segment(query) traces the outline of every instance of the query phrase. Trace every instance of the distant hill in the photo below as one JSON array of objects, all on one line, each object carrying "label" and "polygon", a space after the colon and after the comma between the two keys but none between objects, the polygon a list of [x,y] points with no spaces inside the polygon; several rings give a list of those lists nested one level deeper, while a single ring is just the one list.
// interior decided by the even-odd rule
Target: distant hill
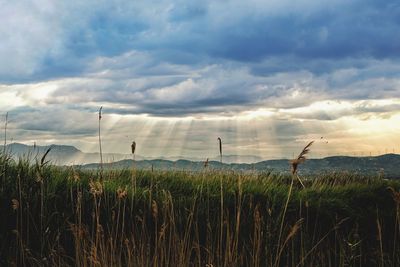
[{"label": "distant hill", "polygon": [[[12,155],[15,159],[28,156],[32,160],[36,158],[41,158],[48,148],[52,148],[47,157],[53,164],[60,165],[72,165],[83,164],[98,163],[100,158],[99,153],[91,153],[83,152],[75,147],[68,145],[61,145],[55,144],[44,146],[39,146],[27,145],[19,143],[11,143],[6,146],[6,151]],[[243,163],[258,162],[262,160],[262,158],[258,156],[246,155],[223,155],[223,162],[230,163],[245,162]],[[103,162],[114,162],[132,158],[130,154],[117,153],[103,153]],[[144,157],[136,154],[135,158],[138,160],[170,160],[175,161],[183,159],[180,157],[156,158],[158,159]],[[197,158],[191,158],[192,161],[200,161],[203,159]],[[219,157],[214,157],[209,160],[219,160]],[[0,145],[0,151],[3,151],[4,146]]]},{"label": "distant hill", "polygon": [[[321,159],[309,159],[299,168],[299,172],[303,175],[310,175],[318,173],[331,172],[350,172],[368,175],[383,175],[387,178],[400,178],[400,155],[394,154],[387,154],[374,157],[354,157],[340,156],[328,157]],[[105,168],[120,169],[125,169],[132,168],[133,164],[138,169],[153,169],[169,170],[173,169],[180,170],[200,170],[204,169],[204,162],[184,160],[171,161],[167,160],[139,160],[134,162],[131,160],[123,160],[103,165]],[[290,170],[289,160],[284,159],[278,160],[268,160],[252,164],[244,163],[221,163],[218,161],[209,161],[208,168],[213,169],[226,169],[247,171],[252,170],[262,171],[267,170],[278,172],[288,173]],[[94,169],[99,168],[99,164],[93,164],[81,165],[80,168],[85,169]]]},{"label": "distant hill", "polygon": [[[338,156],[328,157],[321,159],[309,159],[300,167],[299,172],[303,175],[334,171],[341,172],[345,171],[354,172],[371,175],[383,174],[388,178],[400,178],[400,155],[396,154],[386,154],[381,156],[369,157],[358,157]],[[22,157],[28,157],[33,161],[41,158],[47,149],[52,148],[47,157],[53,164],[60,165],[73,165],[78,166],[83,169],[95,169],[99,168],[99,153],[85,153],[73,146],[65,145],[34,146],[17,143],[13,143],[6,146],[6,151],[16,159]],[[256,156],[243,156],[227,155],[223,157],[223,163],[220,163],[218,157],[210,158],[208,165],[209,169],[220,169],[241,170],[245,171],[252,170],[262,171],[267,170],[279,172],[290,172],[289,160],[284,159],[260,161],[260,158]],[[204,161],[198,159],[186,160],[177,158],[167,159],[152,159],[136,156],[135,167],[141,169],[159,169],[196,170],[200,170],[204,169]],[[134,165],[130,154],[103,153],[104,168],[123,169],[131,168]],[[0,146],[0,151],[3,151],[3,146]],[[237,163],[239,162],[248,162],[246,163]]]},{"label": "distant hill", "polygon": [[[98,153],[85,153],[73,146],[67,145],[56,145],[56,144],[44,146],[38,146],[28,145],[17,143],[13,143],[6,146],[6,150],[13,158],[17,159],[21,157],[27,157],[33,161],[38,158],[39,160],[47,150],[51,147],[51,150],[46,159],[49,160],[54,164],[59,165],[86,164],[94,162],[98,162],[100,157]],[[117,161],[129,158],[131,156],[126,154],[122,154],[104,153],[103,156],[104,162],[108,162]],[[0,151],[3,151],[4,146],[0,146]]]}]

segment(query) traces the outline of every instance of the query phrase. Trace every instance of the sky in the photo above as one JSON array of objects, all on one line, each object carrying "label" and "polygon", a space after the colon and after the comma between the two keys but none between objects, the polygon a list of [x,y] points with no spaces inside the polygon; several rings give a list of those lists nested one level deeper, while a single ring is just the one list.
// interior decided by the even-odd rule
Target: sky
[{"label": "sky", "polygon": [[333,0],[327,1],[289,0],[159,1],[88,0],[84,1],[14,1],[0,0],[0,120],[3,125],[8,111],[8,141],[30,144],[71,144],[86,152],[98,152],[98,109],[103,106],[101,125],[103,152],[129,153],[132,140],[137,142],[137,154],[152,157],[206,158],[219,155],[217,137],[222,137],[224,154],[239,155],[253,155],[263,158],[290,158],[310,141],[315,140],[311,156],[380,154],[386,152],[400,153],[400,2],[396,0]]}]

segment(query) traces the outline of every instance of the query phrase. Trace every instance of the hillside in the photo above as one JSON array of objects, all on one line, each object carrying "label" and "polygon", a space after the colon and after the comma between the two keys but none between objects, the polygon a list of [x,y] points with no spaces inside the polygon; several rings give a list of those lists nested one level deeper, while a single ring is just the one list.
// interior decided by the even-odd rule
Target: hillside
[{"label": "hillside", "polygon": [[[299,172],[303,175],[312,175],[327,172],[349,172],[360,173],[366,175],[381,175],[387,178],[400,178],[400,155],[394,154],[387,154],[374,157],[354,157],[340,156],[328,157],[321,159],[310,159],[305,162]],[[126,169],[134,167],[140,169],[155,169],[168,170],[172,169],[181,170],[200,170],[204,169],[204,162],[184,160],[171,161],[167,160],[139,160],[134,162],[131,160],[123,160],[107,164],[103,164],[105,168],[120,169]],[[252,164],[240,163],[221,163],[217,161],[210,161],[207,167],[211,169],[228,170],[252,171],[251,170],[263,171],[267,170],[277,172],[288,172],[290,169],[289,160],[285,159],[279,160],[268,160]],[[99,167],[98,163],[79,166],[83,169],[95,169]]]},{"label": "hillside", "polygon": [[[305,175],[313,175],[328,172],[351,172],[360,173],[368,175],[381,175],[387,178],[400,178],[400,155],[396,154],[386,154],[381,156],[365,157],[333,156],[320,159],[310,159],[305,162],[300,170],[300,174]],[[73,146],[67,145],[31,146],[18,143],[13,143],[6,146],[6,151],[15,159],[23,157],[29,157],[32,162],[40,158],[51,146],[51,150],[46,159],[56,165],[75,165],[82,169],[95,169],[99,168],[99,153],[85,153]],[[163,158],[155,159],[136,156],[135,163],[130,159],[132,155],[113,153],[103,153],[104,168],[121,169],[128,169],[134,166],[139,169],[180,170],[189,170],[198,171],[204,169],[204,162],[197,159],[192,160],[175,158],[167,159]],[[208,162],[208,168],[220,170],[260,171],[289,172],[290,168],[288,159],[257,161],[261,158],[254,156],[243,156],[225,155],[222,163],[213,158]],[[235,163],[240,161],[247,162],[253,161],[256,163]],[[0,146],[0,151],[3,151],[3,146]]]},{"label": "hillside", "polygon": [[[7,144],[6,149],[7,153],[11,155],[15,159],[23,157],[29,157],[33,162],[36,158],[40,158],[50,147],[52,149],[46,158],[52,162],[52,164],[59,165],[86,164],[99,161],[99,153],[89,153],[83,152],[75,147],[70,145],[61,145],[55,144],[43,146],[38,146],[28,145],[17,143]],[[112,153],[104,153],[103,156],[104,161],[107,162],[122,160],[131,156],[126,154]],[[4,146],[0,146],[0,151],[3,151]]]},{"label": "hillside", "polygon": [[[43,146],[35,145],[29,145],[18,143],[13,143],[6,146],[6,151],[15,159],[22,157],[28,157],[33,160],[37,157],[41,157],[51,146],[51,153],[49,153],[47,157],[53,164],[58,165],[90,164],[99,162],[100,156],[97,152],[92,153],[84,152],[71,145],[63,145],[55,144]],[[258,162],[262,160],[262,158],[258,156],[248,155],[223,155],[223,161],[227,163],[239,163],[246,162],[244,163]],[[132,155],[131,154],[117,153],[103,153],[103,162],[113,162],[127,159],[131,159]],[[135,155],[136,160],[164,160],[177,161],[183,158],[178,156],[167,157],[146,157],[139,155]],[[201,161],[202,159],[193,157],[188,160],[197,161]],[[210,160],[219,160],[219,157],[215,156]],[[0,145],[0,151],[3,151],[4,146]]]}]

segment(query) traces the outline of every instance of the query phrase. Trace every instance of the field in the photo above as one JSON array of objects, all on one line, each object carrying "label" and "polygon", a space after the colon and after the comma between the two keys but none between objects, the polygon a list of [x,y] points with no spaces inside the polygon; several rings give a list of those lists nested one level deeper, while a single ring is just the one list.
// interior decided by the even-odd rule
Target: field
[{"label": "field", "polygon": [[1,171],[0,206],[0,266],[400,266],[400,182],[377,177],[335,172],[303,179],[304,188],[293,175],[262,172],[217,171],[209,168],[197,172],[183,171],[140,170],[136,169],[95,171],[53,166],[44,160],[32,164],[26,159],[15,161],[2,154],[0,164]]}]

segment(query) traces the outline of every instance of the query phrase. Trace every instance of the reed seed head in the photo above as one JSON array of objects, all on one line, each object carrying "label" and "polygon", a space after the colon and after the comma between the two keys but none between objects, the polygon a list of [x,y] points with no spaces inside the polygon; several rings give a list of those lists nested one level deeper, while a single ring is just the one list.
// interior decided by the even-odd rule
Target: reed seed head
[{"label": "reed seed head", "polygon": [[219,136],[217,139],[219,143],[219,148],[220,156],[222,156],[222,140]]},{"label": "reed seed head", "polygon": [[204,163],[204,168],[207,168],[209,164],[209,160],[208,157]]},{"label": "reed seed head", "polygon": [[127,195],[127,188],[125,187],[124,189],[120,188],[118,188],[116,194],[117,192],[117,198],[120,200],[124,199]]},{"label": "reed seed head", "polygon": [[89,184],[90,189],[90,193],[94,195],[92,196],[100,196],[103,192],[103,187],[101,183],[97,181],[91,181]]},{"label": "reed seed head", "polygon": [[98,117],[100,121],[102,118],[102,107],[103,109],[102,105],[99,110],[98,115],[100,117]]},{"label": "reed seed head", "polygon": [[294,237],[300,228],[302,223],[303,223],[304,219],[302,218],[296,222],[291,228],[288,234],[284,243],[286,244],[290,239]]},{"label": "reed seed head", "polygon": [[13,199],[11,200],[12,204],[12,208],[13,210],[17,210],[18,209],[20,205],[18,200],[17,199]]},{"label": "reed seed head", "polygon": [[134,140],[131,145],[131,149],[132,155],[134,155],[136,147],[136,143]]},{"label": "reed seed head", "polygon": [[152,211],[152,215],[154,219],[155,217],[155,220],[158,216],[158,207],[157,202],[153,200],[152,203],[151,207]]},{"label": "reed seed head", "polygon": [[297,173],[298,167],[301,163],[305,162],[306,158],[306,156],[309,152],[310,150],[310,146],[315,142],[313,141],[312,141],[306,145],[298,156],[298,157],[290,161],[291,165],[291,171],[293,175]]},{"label": "reed seed head", "polygon": [[400,205],[400,191],[396,191],[393,187],[388,187],[388,190],[390,190],[392,194],[392,197],[394,201],[397,205]]},{"label": "reed seed head", "polygon": [[78,174],[74,174],[74,181],[76,182],[80,181],[80,176]]},{"label": "reed seed head", "polygon": [[254,213],[254,220],[258,225],[261,221],[261,215],[258,204],[255,208]]}]

